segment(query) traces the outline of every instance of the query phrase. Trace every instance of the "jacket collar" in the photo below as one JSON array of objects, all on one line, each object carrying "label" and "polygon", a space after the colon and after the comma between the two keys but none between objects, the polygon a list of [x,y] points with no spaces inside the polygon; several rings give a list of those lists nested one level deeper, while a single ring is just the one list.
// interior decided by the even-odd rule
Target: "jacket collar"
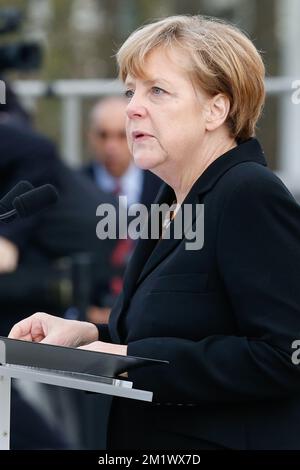
[{"label": "jacket collar", "polygon": [[[219,157],[204,171],[196,181],[190,191],[183,203],[186,203],[194,199],[196,194],[204,194],[212,189],[219,179],[231,168],[238,164],[251,161],[266,166],[267,164],[263,151],[257,139],[255,138],[251,138],[246,141],[236,146]],[[171,201],[175,199],[175,194],[172,188],[165,183],[157,197],[157,203],[168,202],[163,198],[165,198]]]}]

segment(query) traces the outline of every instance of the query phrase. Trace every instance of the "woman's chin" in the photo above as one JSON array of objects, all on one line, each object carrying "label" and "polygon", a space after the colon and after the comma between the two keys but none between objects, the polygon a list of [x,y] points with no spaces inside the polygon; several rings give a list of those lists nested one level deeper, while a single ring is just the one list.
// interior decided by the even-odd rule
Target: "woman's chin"
[{"label": "woman's chin", "polygon": [[138,152],[133,155],[133,157],[134,161],[137,167],[138,167],[143,170],[150,170],[154,168],[161,163],[162,163],[161,159],[157,156],[149,155],[148,156],[146,152],[139,154]]}]

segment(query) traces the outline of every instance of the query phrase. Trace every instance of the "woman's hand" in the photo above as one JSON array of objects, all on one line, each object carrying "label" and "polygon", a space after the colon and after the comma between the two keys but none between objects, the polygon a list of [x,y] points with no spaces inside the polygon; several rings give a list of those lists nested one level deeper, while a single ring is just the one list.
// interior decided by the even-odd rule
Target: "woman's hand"
[{"label": "woman's hand", "polygon": [[[123,345],[108,343],[106,342],[96,341],[92,343],[85,346],[79,347],[79,349],[82,349],[92,351],[108,353],[122,355],[127,355],[127,345]],[[120,377],[124,377],[128,378],[128,374],[129,373],[125,372],[121,374],[119,374]]]},{"label": "woman's hand", "polygon": [[108,353],[120,355],[127,355],[127,345],[123,345],[105,342],[100,341],[96,341],[91,343],[84,346],[82,346],[78,349],[82,349],[92,351]]},{"label": "woman's hand", "polygon": [[38,312],[14,325],[9,334],[9,338],[35,342],[72,347],[77,347],[85,344],[95,342],[98,338],[98,331],[95,325],[91,323],[64,319],[41,312]]},{"label": "woman's hand", "polygon": [[17,267],[19,258],[19,251],[16,245],[4,237],[0,237],[0,273],[6,273],[15,271]]},{"label": "woman's hand", "polygon": [[92,306],[94,305],[90,306],[89,306],[86,312],[86,317],[88,321],[98,324],[108,324],[111,308]]}]

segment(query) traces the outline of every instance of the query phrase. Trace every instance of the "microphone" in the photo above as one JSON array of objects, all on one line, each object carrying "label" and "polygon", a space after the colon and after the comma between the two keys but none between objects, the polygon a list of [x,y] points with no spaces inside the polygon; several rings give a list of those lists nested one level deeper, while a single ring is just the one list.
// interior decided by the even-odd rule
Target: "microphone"
[{"label": "microphone", "polygon": [[58,198],[58,194],[56,189],[53,185],[49,184],[44,185],[33,189],[20,196],[16,197],[13,202],[13,206],[17,213],[19,217],[24,218],[32,215],[39,212],[50,205],[55,204]]},{"label": "microphone", "polygon": [[56,188],[50,184],[46,184],[37,188],[30,189],[30,190],[14,198],[12,205],[13,209],[7,212],[0,215],[0,220],[5,221],[7,218],[9,222],[13,220],[12,217],[14,218],[18,216],[21,218],[27,217],[39,212],[50,205],[55,203],[58,198],[58,194]]},{"label": "microphone", "polygon": [[33,185],[30,182],[26,181],[21,181],[15,185],[0,201],[0,213],[8,211],[12,209],[12,204],[14,200],[17,196],[19,196],[32,189],[33,189]]},{"label": "microphone", "polygon": [[[13,208],[13,202],[17,196],[19,196],[32,189],[33,189],[33,185],[30,182],[26,181],[21,181],[11,189],[0,201],[0,217],[4,212],[6,216],[5,218],[10,220],[6,220],[6,222],[9,222],[15,219],[17,216]],[[7,214],[11,213],[11,215],[10,216]]]}]

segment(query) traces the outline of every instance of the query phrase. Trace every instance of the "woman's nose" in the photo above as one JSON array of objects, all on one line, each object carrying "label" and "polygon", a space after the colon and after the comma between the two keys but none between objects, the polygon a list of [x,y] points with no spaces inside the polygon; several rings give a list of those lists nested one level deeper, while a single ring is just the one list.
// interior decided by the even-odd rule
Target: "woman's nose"
[{"label": "woman's nose", "polygon": [[131,99],[127,106],[126,111],[128,118],[132,119],[136,118],[140,118],[144,117],[147,113],[147,110],[143,101],[141,97],[137,97],[136,92]]}]

